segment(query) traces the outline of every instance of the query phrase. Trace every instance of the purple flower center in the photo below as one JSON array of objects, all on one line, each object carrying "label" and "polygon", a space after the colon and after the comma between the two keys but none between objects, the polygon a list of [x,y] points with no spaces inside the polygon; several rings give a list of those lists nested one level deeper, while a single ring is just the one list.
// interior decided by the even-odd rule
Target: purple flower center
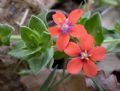
[{"label": "purple flower center", "polygon": [[64,33],[68,33],[71,29],[71,24],[68,23],[68,20],[66,20],[64,24],[61,25],[61,32]]},{"label": "purple flower center", "polygon": [[85,59],[87,62],[87,59],[88,61],[90,56],[87,51],[82,51],[80,54],[80,59],[84,61]]}]

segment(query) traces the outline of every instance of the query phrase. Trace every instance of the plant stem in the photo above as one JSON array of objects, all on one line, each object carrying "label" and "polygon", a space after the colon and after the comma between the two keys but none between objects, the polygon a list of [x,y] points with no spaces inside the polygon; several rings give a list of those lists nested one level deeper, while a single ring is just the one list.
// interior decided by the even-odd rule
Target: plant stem
[{"label": "plant stem", "polygon": [[91,78],[97,89],[97,91],[104,91],[96,79],[97,78]]},{"label": "plant stem", "polygon": [[57,82],[52,86],[51,85],[50,91],[52,91],[54,88],[55,87],[57,86],[66,79],[70,77],[72,75],[69,74],[67,74],[63,77]]}]

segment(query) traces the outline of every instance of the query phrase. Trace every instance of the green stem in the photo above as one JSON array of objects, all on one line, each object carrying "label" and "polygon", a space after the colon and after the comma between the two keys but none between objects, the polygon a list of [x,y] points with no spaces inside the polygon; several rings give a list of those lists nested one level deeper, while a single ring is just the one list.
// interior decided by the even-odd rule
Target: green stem
[{"label": "green stem", "polygon": [[63,77],[57,82],[52,86],[51,85],[50,91],[52,91],[54,88],[55,87],[57,86],[66,79],[70,77],[72,75],[69,74],[67,74]]},{"label": "green stem", "polygon": [[113,39],[111,40],[104,40],[103,43],[109,43],[116,42],[120,42],[120,39]]},{"label": "green stem", "polygon": [[63,78],[65,75],[66,67],[68,62],[68,58],[64,60],[63,69],[63,73],[62,71],[63,74]]},{"label": "green stem", "polygon": [[102,87],[100,85],[96,79],[97,78],[91,78],[97,89],[97,91],[104,91]]},{"label": "green stem", "polygon": [[11,41],[16,40],[20,40],[21,38],[21,36],[19,35],[12,35],[10,39]]}]

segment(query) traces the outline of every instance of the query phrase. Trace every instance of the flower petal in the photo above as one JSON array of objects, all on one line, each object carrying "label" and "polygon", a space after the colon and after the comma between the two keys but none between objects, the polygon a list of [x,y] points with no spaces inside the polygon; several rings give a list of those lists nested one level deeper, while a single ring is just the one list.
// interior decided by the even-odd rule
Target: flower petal
[{"label": "flower petal", "polygon": [[77,25],[73,26],[70,32],[71,36],[79,38],[87,34],[87,32],[83,25],[81,25],[75,24]]},{"label": "flower petal", "polygon": [[69,34],[64,34],[62,33],[58,38],[57,43],[56,41],[56,46],[58,50],[62,52],[63,50],[64,52],[64,50],[67,46],[69,42],[70,38]]},{"label": "flower petal", "polygon": [[91,59],[97,61],[99,61],[105,58],[106,54],[106,49],[102,47],[94,47],[96,48],[92,48],[89,53],[91,55]]},{"label": "flower petal", "polygon": [[70,24],[74,24],[77,23],[77,22],[82,15],[84,14],[84,11],[80,9],[76,9],[74,10],[69,14],[68,19]]},{"label": "flower petal", "polygon": [[56,24],[61,24],[65,22],[66,18],[66,17],[62,12],[58,11],[53,15],[53,19]]},{"label": "flower petal", "polygon": [[56,26],[52,27],[49,27],[48,30],[50,32],[51,36],[57,36],[60,32],[60,27]]},{"label": "flower petal", "polygon": [[81,50],[87,50],[87,51],[91,49],[89,48],[92,48],[94,44],[94,40],[93,36],[87,34],[87,35],[84,36],[80,38],[80,46]]},{"label": "flower petal", "polygon": [[67,55],[72,56],[79,56],[80,54],[80,49],[78,45],[73,42],[69,42],[67,46],[64,51]]},{"label": "flower petal", "polygon": [[83,69],[83,70],[86,76],[91,77],[95,76],[97,73],[98,69],[96,65],[97,64],[95,64],[91,61],[90,60],[88,61],[85,63],[84,62]]},{"label": "flower petal", "polygon": [[67,69],[68,73],[75,74],[79,73],[81,70],[83,66],[83,62],[78,58],[74,58],[70,60],[67,65]]}]

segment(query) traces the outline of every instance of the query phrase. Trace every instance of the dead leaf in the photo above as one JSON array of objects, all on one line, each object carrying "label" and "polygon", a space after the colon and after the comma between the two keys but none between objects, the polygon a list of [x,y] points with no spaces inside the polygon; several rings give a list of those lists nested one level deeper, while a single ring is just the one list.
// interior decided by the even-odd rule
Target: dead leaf
[{"label": "dead leaf", "polygon": [[[111,74],[110,73],[107,77],[104,71],[99,71],[98,76],[97,74],[96,79],[102,88],[106,91],[120,91],[120,86],[115,75]],[[96,89],[94,84],[91,79],[87,78],[86,81],[88,87],[91,87],[95,90]]]}]

